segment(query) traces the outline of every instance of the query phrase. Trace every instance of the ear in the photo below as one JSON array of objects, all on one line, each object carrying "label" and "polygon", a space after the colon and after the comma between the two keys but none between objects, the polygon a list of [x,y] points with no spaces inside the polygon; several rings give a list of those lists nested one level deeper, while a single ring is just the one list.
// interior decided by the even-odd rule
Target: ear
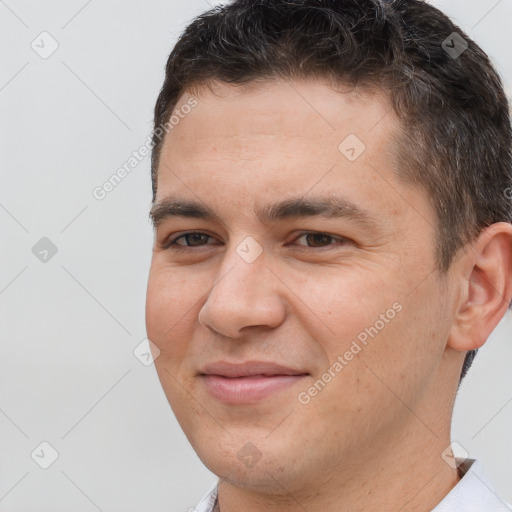
[{"label": "ear", "polygon": [[468,245],[455,268],[455,279],[460,282],[462,292],[456,308],[454,320],[448,340],[448,345],[456,350],[463,351],[477,349],[484,344],[507,310],[512,298],[512,224],[501,222],[493,224],[482,230],[478,238]]}]

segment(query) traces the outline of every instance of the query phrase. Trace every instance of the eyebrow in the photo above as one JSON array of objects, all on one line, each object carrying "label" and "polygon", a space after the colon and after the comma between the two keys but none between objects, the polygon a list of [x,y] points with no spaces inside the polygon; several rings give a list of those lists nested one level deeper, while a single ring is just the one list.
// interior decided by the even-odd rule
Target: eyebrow
[{"label": "eyebrow", "polygon": [[[377,223],[377,218],[375,214],[358,206],[349,200],[335,196],[318,196],[309,198],[301,197],[290,198],[276,203],[269,204],[257,209],[255,213],[259,221],[264,224],[289,219],[294,219],[311,217],[334,218],[343,218],[354,222],[366,228],[375,227]],[[175,217],[193,218],[222,223],[221,219],[211,207],[199,202],[169,196],[154,204],[150,211],[149,215],[156,229],[163,221]]]}]

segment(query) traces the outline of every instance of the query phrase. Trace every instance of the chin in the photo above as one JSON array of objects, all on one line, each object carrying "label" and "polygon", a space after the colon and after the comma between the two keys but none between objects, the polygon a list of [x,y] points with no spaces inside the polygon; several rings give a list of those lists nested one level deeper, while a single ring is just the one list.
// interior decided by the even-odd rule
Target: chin
[{"label": "chin", "polygon": [[[276,438],[273,443],[261,436],[253,442],[248,441],[249,437],[244,435],[232,436],[224,432],[225,437],[214,443],[210,440],[193,443],[193,447],[203,464],[223,481],[235,486],[273,495],[282,494],[284,488],[291,491],[300,489],[305,483],[300,483],[301,467],[301,461],[294,461],[289,452],[291,446],[287,446],[282,438]],[[301,451],[294,448],[291,453],[296,454]]]}]

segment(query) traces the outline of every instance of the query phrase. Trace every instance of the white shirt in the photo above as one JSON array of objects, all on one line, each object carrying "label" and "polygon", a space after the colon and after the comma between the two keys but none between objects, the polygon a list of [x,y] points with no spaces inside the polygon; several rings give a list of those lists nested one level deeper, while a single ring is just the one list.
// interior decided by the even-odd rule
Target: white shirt
[{"label": "white shirt", "polygon": [[[480,463],[474,459],[457,460],[459,468],[464,475],[448,494],[431,512],[508,512],[512,511],[512,506],[498,497],[484,474]],[[189,512],[213,512],[214,507],[217,496],[217,483],[215,483],[196,507]]]}]

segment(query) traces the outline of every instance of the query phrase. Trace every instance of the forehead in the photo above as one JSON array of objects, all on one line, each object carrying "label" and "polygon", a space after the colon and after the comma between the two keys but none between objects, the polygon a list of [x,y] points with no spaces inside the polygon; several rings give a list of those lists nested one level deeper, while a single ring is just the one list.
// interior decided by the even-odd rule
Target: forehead
[{"label": "forehead", "polygon": [[[337,162],[341,167],[355,168],[370,157],[378,164],[377,151],[383,156],[390,156],[390,143],[399,124],[386,94],[381,91],[371,91],[340,85],[335,89],[325,82],[310,79],[306,80],[271,80],[239,86],[218,82],[197,85],[181,94],[174,110],[180,116],[173,116],[178,122],[165,137],[160,160],[168,166],[179,165],[184,161],[193,166],[195,162],[238,161],[239,167],[263,164],[273,166],[268,162],[274,160],[275,179],[284,167],[293,168],[297,174],[301,167]],[[358,154],[364,150],[362,158],[354,162]],[[190,109],[191,100],[196,106]]]},{"label": "forehead", "polygon": [[[275,79],[236,85],[215,81],[204,84],[196,84],[182,94],[177,103],[175,110],[179,110],[193,98],[198,101],[198,105],[188,117],[198,122],[188,123],[185,117],[180,123],[180,133],[206,138],[227,136],[270,135],[274,137],[302,136],[309,138],[324,138],[335,134],[334,140],[345,132],[358,134],[361,138],[373,131],[372,138],[384,132],[390,135],[399,124],[390,102],[388,94],[382,90],[351,87],[339,83],[335,88],[325,81],[314,79],[289,80]],[[301,118],[304,124],[296,125],[297,118]]]},{"label": "forehead", "polygon": [[[381,91],[371,91],[340,86],[334,89],[327,83],[316,80],[273,80],[239,86],[215,82],[186,91],[180,98],[175,108],[176,113],[194,98],[198,105],[182,110],[187,112],[166,136],[162,149],[158,174],[157,202],[170,195],[189,200],[198,200],[211,204],[218,213],[223,209],[237,210],[238,215],[256,211],[260,205],[306,194],[336,194],[367,210],[371,207],[380,214],[385,211],[404,213],[409,206],[397,189],[406,185],[397,181],[394,163],[394,141],[399,123],[387,95]],[[408,199],[421,202],[423,197]]]}]

